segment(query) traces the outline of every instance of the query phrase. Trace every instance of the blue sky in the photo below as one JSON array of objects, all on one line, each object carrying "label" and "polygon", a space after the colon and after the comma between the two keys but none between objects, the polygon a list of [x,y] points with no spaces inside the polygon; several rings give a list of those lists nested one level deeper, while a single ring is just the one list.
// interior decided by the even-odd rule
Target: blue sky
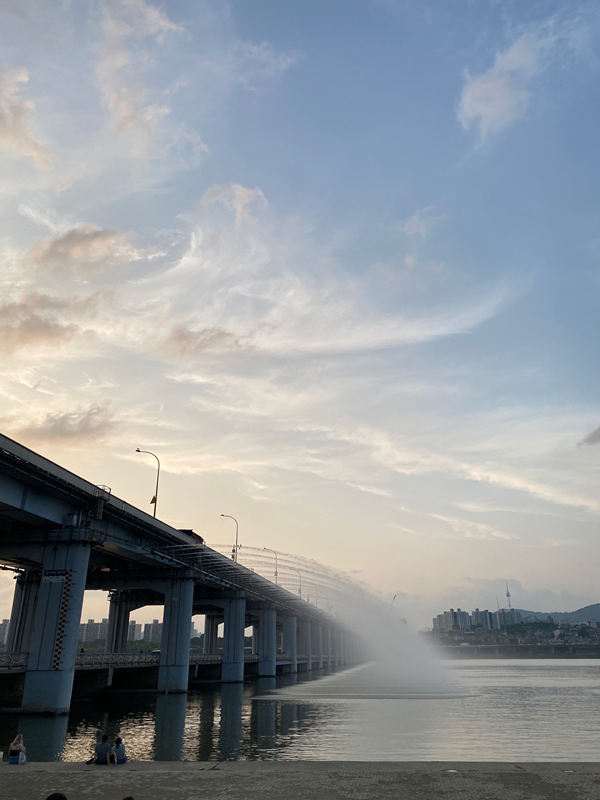
[{"label": "blue sky", "polygon": [[[3,61],[0,65],[0,282],[0,421],[3,432],[145,508],[154,468],[133,452],[137,446],[160,453],[163,465],[160,516],[178,526],[193,526],[214,543],[228,539],[220,513],[235,514],[245,543],[313,557],[342,568],[388,596],[398,593],[404,612],[419,625],[446,606],[492,606],[508,577],[516,606],[562,611],[597,600],[600,447],[597,354],[599,286],[598,108],[600,11],[593,2],[426,2],[150,2],[135,0],[72,3],[0,1]],[[10,584],[0,595],[8,612]]]}]

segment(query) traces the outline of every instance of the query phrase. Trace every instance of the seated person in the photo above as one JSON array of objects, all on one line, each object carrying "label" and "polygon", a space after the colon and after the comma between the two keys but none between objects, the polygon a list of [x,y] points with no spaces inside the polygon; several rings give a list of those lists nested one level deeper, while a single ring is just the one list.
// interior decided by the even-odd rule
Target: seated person
[{"label": "seated person", "polygon": [[119,765],[123,764],[127,762],[127,757],[124,744],[123,743],[122,738],[118,737],[115,739],[115,743],[112,750],[116,758],[116,763]]},{"label": "seated person", "polygon": [[102,765],[111,763],[109,757],[112,753],[112,749],[107,735],[106,734],[102,736],[102,740],[95,747],[95,756],[92,760],[92,763]]},{"label": "seated person", "polygon": [[26,749],[24,743],[22,734],[18,734],[9,746],[9,764],[19,764],[24,762]]}]

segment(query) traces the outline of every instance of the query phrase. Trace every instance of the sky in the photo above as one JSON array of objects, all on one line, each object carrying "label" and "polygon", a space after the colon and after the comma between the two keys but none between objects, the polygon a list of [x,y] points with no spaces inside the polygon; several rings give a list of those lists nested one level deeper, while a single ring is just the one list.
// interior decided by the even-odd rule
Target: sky
[{"label": "sky", "polygon": [[[600,377],[597,359],[600,294],[599,235],[600,7],[585,0],[326,0],[283,3],[272,0],[170,0],[160,5],[143,0],[0,0],[0,431],[150,513],[157,463],[134,449],[154,451],[162,462],[157,516],[176,527],[193,527],[211,544],[232,543],[236,516],[242,545],[296,554],[341,569],[389,600],[417,627],[448,607],[494,609],[508,579],[514,606],[534,610],[571,610],[600,600],[596,568],[600,558]],[[9,614],[13,580],[0,576],[0,617]],[[83,617],[104,615],[105,601],[92,597]]]}]

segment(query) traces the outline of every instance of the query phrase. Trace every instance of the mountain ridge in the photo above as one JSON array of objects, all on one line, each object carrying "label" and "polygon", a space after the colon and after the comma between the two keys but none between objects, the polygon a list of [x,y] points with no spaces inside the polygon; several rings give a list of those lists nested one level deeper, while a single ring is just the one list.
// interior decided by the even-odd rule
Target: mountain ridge
[{"label": "mountain ridge", "polygon": [[546,621],[547,616],[551,616],[556,622],[568,622],[575,624],[595,619],[600,621],[600,603],[596,603],[588,606],[583,607],[572,612],[547,612],[531,611],[523,609],[515,609],[525,617],[534,616],[540,621]]}]

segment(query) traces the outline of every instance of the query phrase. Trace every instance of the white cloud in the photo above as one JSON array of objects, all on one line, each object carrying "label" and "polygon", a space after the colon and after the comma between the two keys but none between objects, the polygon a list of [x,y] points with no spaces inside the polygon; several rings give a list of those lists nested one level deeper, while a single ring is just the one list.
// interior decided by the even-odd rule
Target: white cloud
[{"label": "white cloud", "polygon": [[231,67],[237,81],[243,84],[246,88],[256,91],[261,82],[277,79],[297,61],[298,55],[277,51],[269,42],[263,42],[257,45],[249,42],[240,42],[231,54]]},{"label": "white cloud", "polygon": [[400,231],[411,237],[416,236],[424,240],[435,223],[437,218],[433,214],[434,209],[431,205],[418,211],[412,216],[404,221],[398,226]]},{"label": "white cloud", "polygon": [[532,80],[543,68],[542,57],[554,44],[555,38],[549,35],[543,36],[525,32],[508,50],[496,54],[494,65],[487,72],[473,76],[467,71],[465,75],[465,82],[459,103],[457,116],[464,129],[468,130],[473,124],[477,128],[479,144],[483,144],[489,137],[510,126],[524,115],[529,107],[531,96],[529,87]]},{"label": "white cloud", "polygon": [[105,106],[109,111],[113,128],[117,131],[129,135],[134,155],[143,155],[155,140],[153,128],[157,121],[171,112],[169,106],[154,104],[144,105],[148,92],[143,85],[133,82],[135,61],[134,54],[126,47],[129,40],[143,40],[151,36],[160,43],[168,32],[180,30],[179,26],[170,21],[162,11],[143,0],[106,0],[102,5],[101,37],[96,46],[98,57],[96,65],[96,75]]},{"label": "white cloud", "polygon": [[0,70],[0,148],[11,150],[14,154],[18,156],[31,158],[38,169],[49,169],[51,162],[49,151],[33,138],[30,116],[35,107],[32,102],[24,99],[19,95],[22,86],[29,81],[29,71],[23,67],[13,66],[7,66]]}]

